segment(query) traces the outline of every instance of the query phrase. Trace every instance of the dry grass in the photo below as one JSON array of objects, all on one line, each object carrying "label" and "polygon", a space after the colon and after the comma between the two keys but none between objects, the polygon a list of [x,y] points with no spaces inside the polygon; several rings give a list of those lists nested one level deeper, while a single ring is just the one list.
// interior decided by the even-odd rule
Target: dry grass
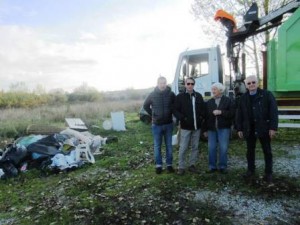
[{"label": "dry grass", "polygon": [[50,124],[54,125],[63,126],[64,124],[65,118],[69,117],[74,118],[80,118],[87,124],[85,125],[97,124],[110,117],[110,112],[116,111],[133,112],[138,112],[143,102],[142,100],[129,100],[125,101],[111,101],[107,102],[85,103],[71,105],[49,106],[44,106],[35,108],[27,109],[23,108],[13,109],[2,109],[0,113],[0,136],[5,137],[13,137],[20,134],[25,130],[28,125],[33,124]]}]

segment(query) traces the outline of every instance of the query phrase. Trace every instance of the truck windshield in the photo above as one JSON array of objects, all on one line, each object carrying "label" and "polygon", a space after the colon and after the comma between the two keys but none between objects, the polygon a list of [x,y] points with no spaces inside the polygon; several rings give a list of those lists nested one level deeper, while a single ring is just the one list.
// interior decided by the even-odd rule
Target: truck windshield
[{"label": "truck windshield", "polygon": [[181,67],[180,78],[181,76],[182,80],[186,77],[192,77],[196,78],[208,75],[209,73],[209,67],[208,65],[209,61],[209,57],[207,53],[199,55],[192,55],[186,56],[182,62]]}]

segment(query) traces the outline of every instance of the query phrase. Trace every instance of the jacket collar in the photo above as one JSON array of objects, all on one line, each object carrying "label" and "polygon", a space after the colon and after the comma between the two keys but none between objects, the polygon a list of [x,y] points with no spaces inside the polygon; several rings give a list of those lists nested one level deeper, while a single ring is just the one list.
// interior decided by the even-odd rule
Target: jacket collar
[{"label": "jacket collar", "polygon": [[[264,91],[262,89],[258,88],[256,94],[255,98],[263,97],[264,93]],[[247,95],[250,96],[250,93],[248,89],[247,91]]]},{"label": "jacket collar", "polygon": [[164,91],[162,91],[157,87],[155,87],[154,91],[158,93],[166,93],[172,90],[171,89],[168,85]]}]

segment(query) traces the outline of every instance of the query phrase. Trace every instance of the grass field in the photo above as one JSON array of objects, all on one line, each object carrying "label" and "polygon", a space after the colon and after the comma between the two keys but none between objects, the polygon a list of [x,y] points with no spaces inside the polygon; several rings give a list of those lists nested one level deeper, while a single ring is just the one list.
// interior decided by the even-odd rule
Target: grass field
[{"label": "grass field", "polygon": [[[207,174],[207,144],[204,140],[200,144],[200,157],[197,166],[199,170],[198,174],[187,173],[183,176],[164,172],[160,175],[156,175],[154,169],[151,127],[141,122],[137,114],[140,103],[134,103],[126,112],[126,131],[120,132],[105,130],[101,128],[101,121],[108,116],[110,110],[98,116],[96,120],[93,116],[84,118],[88,125],[95,124],[99,127],[91,127],[89,132],[104,137],[113,136],[118,138],[118,142],[105,145],[101,150],[101,154],[96,156],[96,163],[92,165],[87,164],[83,167],[74,171],[55,174],[50,173],[44,174],[34,169],[21,174],[17,178],[0,181],[0,224],[116,224],[218,224],[222,225],[233,224],[300,224],[300,193],[299,168],[285,169],[300,160],[300,146],[298,138],[300,131],[291,129],[280,130],[273,144],[274,162],[274,182],[271,186],[263,182],[261,178],[263,174],[263,157],[259,145],[257,152],[257,176],[253,180],[246,182],[240,176],[245,170],[246,166],[245,153],[245,143],[235,138],[231,140],[229,152],[229,174]],[[178,151],[178,146],[174,146],[174,166],[176,167]],[[262,211],[270,206],[270,214],[265,216]],[[265,208],[260,211],[260,204]],[[66,116],[62,113],[61,120]],[[56,122],[61,125],[64,123]],[[242,206],[238,207],[241,202]]]},{"label": "grass field", "polygon": [[18,135],[22,135],[26,133],[26,129],[29,125],[34,124],[42,124],[40,125],[50,124],[59,127],[65,127],[65,118],[81,118],[85,123],[88,127],[95,125],[102,126],[103,120],[110,117],[110,112],[115,111],[134,112],[138,112],[142,104],[142,100],[131,100],[129,101],[117,101],[97,102],[81,103],[71,105],[49,106],[45,106],[33,108],[20,108],[4,109],[0,110],[0,137],[5,138],[13,138]]}]

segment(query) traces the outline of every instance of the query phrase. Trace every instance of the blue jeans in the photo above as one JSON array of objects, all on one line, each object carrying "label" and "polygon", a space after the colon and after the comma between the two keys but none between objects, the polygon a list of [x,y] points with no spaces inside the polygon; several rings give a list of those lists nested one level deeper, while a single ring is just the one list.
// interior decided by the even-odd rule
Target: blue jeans
[{"label": "blue jeans", "polygon": [[209,169],[217,169],[217,149],[219,146],[219,169],[226,169],[227,167],[227,155],[229,142],[230,132],[230,128],[225,128],[223,129],[218,129],[215,131],[208,131],[208,140],[209,160]]},{"label": "blue jeans", "polygon": [[164,138],[166,149],[166,162],[167,166],[172,166],[173,159],[172,148],[172,137],[173,127],[173,123],[169,123],[171,124],[158,125],[152,124],[152,131],[154,139],[154,154],[156,167],[162,167],[163,164],[161,150],[162,143],[162,139]]}]

